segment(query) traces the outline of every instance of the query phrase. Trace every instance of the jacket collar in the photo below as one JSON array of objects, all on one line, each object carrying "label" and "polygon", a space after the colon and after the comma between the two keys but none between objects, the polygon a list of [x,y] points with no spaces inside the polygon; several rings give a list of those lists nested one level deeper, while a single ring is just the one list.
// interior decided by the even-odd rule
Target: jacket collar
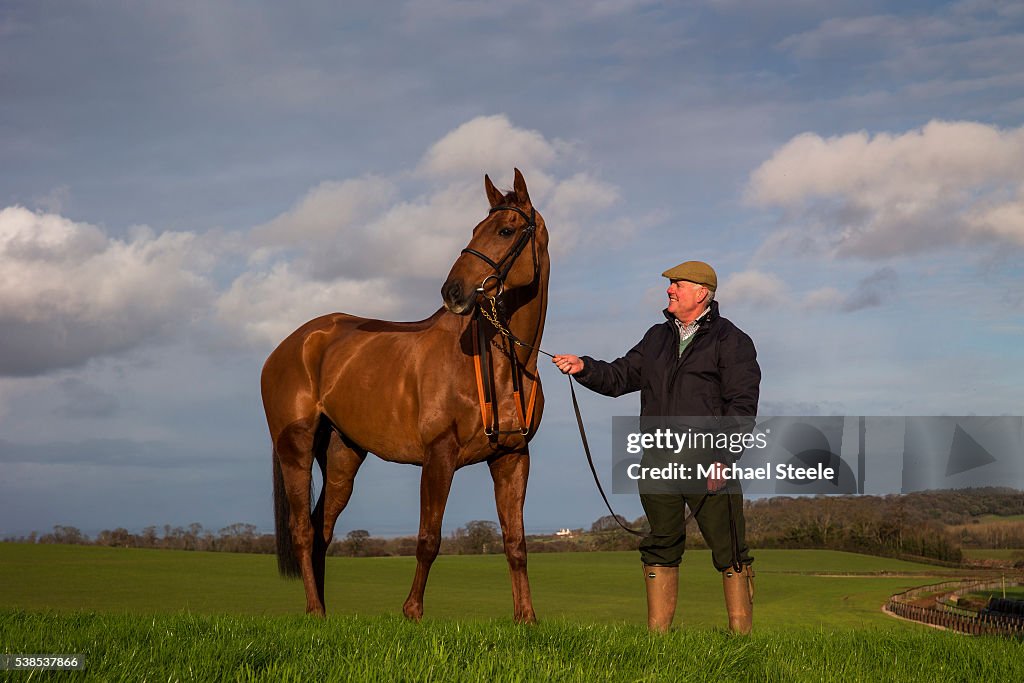
[{"label": "jacket collar", "polygon": [[[698,329],[702,328],[711,323],[719,317],[718,304],[717,300],[712,300],[710,307],[706,314],[701,317],[697,320],[699,326]],[[663,310],[663,314],[668,321],[674,324],[677,319],[666,309]]]}]

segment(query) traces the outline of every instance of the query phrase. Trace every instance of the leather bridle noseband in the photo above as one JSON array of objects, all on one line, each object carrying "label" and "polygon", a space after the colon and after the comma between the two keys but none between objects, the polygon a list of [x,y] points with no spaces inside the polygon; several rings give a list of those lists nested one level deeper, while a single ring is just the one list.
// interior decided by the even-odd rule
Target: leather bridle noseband
[{"label": "leather bridle noseband", "polygon": [[[533,241],[536,233],[536,213],[532,206],[529,214],[517,207],[509,205],[500,205],[490,209],[489,214],[501,211],[513,211],[519,214],[528,222],[520,234],[517,240],[501,260],[496,262],[481,252],[468,247],[462,249],[462,254],[469,254],[479,258],[489,265],[495,270],[495,274],[487,276],[476,290],[483,293],[488,280],[495,278],[499,284],[498,296],[503,292],[505,280],[514,264],[525,248],[527,244]],[[536,257],[534,253],[534,263],[536,271]]]}]

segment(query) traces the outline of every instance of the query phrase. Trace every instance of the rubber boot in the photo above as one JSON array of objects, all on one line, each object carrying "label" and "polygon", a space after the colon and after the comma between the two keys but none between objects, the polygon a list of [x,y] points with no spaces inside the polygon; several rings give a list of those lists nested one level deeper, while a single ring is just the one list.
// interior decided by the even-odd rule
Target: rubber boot
[{"label": "rubber boot", "polygon": [[676,608],[678,584],[678,566],[672,567],[643,565],[647,596],[648,618],[648,627],[650,631],[664,633],[669,631],[673,620]]},{"label": "rubber boot", "polygon": [[740,572],[731,567],[722,572],[725,599],[729,622],[729,628],[731,632],[745,635],[750,633],[752,629],[754,588],[753,583],[754,573],[750,565],[742,565]]}]

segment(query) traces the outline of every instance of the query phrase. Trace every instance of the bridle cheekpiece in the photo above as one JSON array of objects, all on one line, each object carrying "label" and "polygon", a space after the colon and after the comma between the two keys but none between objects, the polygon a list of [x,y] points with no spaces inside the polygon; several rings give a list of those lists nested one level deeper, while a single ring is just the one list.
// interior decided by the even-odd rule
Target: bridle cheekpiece
[{"label": "bridle cheekpiece", "polygon": [[[505,280],[514,264],[529,242],[533,241],[536,231],[536,211],[532,207],[529,214],[517,207],[509,205],[500,205],[490,209],[489,214],[501,211],[513,211],[521,215],[528,223],[510,249],[501,260],[496,262],[484,253],[468,247],[462,249],[462,254],[469,254],[481,259],[495,270],[495,274],[489,275],[483,280],[476,291],[486,296],[485,287],[488,281],[492,278],[498,280],[498,292],[496,296],[500,296],[504,288]],[[536,268],[536,255],[534,259]]]}]

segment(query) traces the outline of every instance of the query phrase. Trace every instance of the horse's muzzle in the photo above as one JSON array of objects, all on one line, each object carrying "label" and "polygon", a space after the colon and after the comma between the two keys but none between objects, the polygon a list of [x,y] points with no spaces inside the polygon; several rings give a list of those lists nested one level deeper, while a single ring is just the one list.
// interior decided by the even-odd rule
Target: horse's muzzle
[{"label": "horse's muzzle", "polygon": [[471,313],[476,303],[476,290],[464,287],[461,281],[453,278],[445,282],[441,289],[442,299],[446,308],[451,312],[458,315],[465,315]]}]

